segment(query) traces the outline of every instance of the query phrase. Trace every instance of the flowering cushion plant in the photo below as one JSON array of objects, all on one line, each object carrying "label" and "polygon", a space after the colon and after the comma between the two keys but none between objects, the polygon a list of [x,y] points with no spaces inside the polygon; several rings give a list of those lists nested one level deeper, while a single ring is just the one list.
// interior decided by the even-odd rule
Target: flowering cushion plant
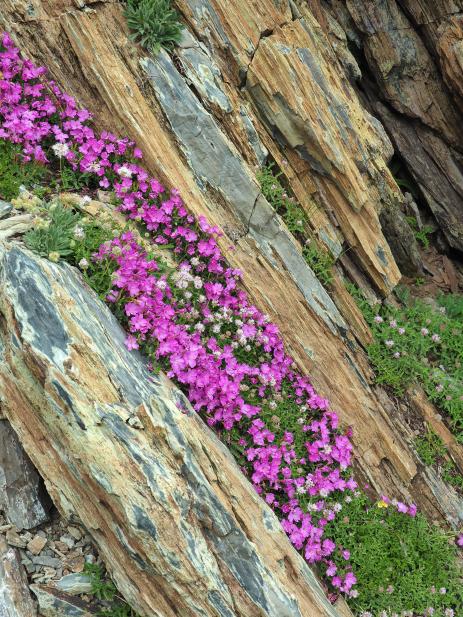
[{"label": "flowering cushion plant", "polygon": [[[349,539],[337,544],[331,531],[346,504],[362,498],[352,474],[351,430],[341,430],[337,415],[315,391],[308,378],[301,374],[285,351],[278,327],[252,304],[240,286],[241,272],[227,264],[216,242],[221,230],[208,224],[204,217],[195,218],[187,211],[177,190],[168,191],[138,163],[143,155],[134,143],[105,131],[98,136],[89,124],[90,113],[77,108],[76,102],[44,77],[44,69],[37,69],[30,61],[22,59],[8,35],[3,35],[0,65],[3,77],[0,83],[0,138],[23,147],[24,160],[48,164],[86,179],[86,185],[112,190],[115,202],[134,227],[107,239],[90,255],[81,249],[87,229],[77,223],[70,259],[85,271],[102,269],[105,273],[105,297],[128,328],[127,348],[140,349],[148,356],[152,370],[162,369],[184,390],[193,406],[228,444],[253,485],[278,516],[290,540],[310,564],[315,564],[336,593],[343,592],[354,601],[359,594],[350,557]],[[390,505],[391,516],[400,519],[404,514],[414,519],[417,507],[399,502]],[[176,259],[173,267],[159,256],[162,248]],[[448,607],[454,596],[449,595],[442,607]],[[54,250],[52,258],[67,257]],[[152,245],[141,240],[147,236]]]}]

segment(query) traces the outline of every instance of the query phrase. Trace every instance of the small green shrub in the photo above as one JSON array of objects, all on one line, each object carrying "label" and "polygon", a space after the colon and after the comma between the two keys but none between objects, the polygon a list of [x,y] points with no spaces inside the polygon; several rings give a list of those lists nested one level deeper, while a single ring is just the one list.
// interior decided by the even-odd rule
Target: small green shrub
[{"label": "small green shrub", "polygon": [[[348,502],[344,501],[341,512],[334,522],[329,522],[325,531],[336,544],[349,550],[351,563],[358,579],[358,588],[362,590],[358,597],[348,600],[356,615],[366,611],[374,617],[384,614],[389,616],[393,614],[404,615],[404,611],[412,611],[410,615],[445,615],[445,610],[463,606],[463,588],[461,584],[461,570],[456,559],[456,548],[450,544],[447,535],[437,527],[430,525],[420,513],[414,518],[400,514],[394,507],[380,501],[375,505],[362,493]],[[432,607],[435,613],[425,612]]]},{"label": "small green shrub", "polygon": [[[42,215],[35,228],[27,233],[24,238],[27,247],[40,255],[56,262],[63,259],[82,270],[83,275],[87,282],[103,300],[112,286],[112,275],[115,269],[114,261],[107,259],[95,263],[92,257],[94,253],[98,251],[100,245],[114,237],[112,228],[96,220],[85,217],[82,212],[74,210],[58,201],[42,208]],[[117,234],[121,230],[115,230]]]},{"label": "small green shrub", "polygon": [[22,151],[21,147],[6,141],[0,139],[0,199],[8,201],[18,196],[20,186],[32,187],[33,185],[42,181],[48,172],[45,167],[33,162],[22,162]]},{"label": "small green shrub", "polygon": [[289,196],[279,179],[282,175],[282,171],[276,172],[274,163],[270,163],[261,169],[257,176],[263,195],[276,211],[281,215],[291,233],[304,233],[306,222],[306,216],[304,210],[297,203],[294,198]]},{"label": "small green shrub", "polygon": [[66,257],[72,254],[72,247],[71,243],[74,237],[74,232],[80,218],[78,214],[58,203],[54,203],[48,207],[47,216],[39,221],[35,228],[31,230],[26,234],[24,239],[27,246],[35,252],[44,257],[52,257],[56,262],[61,257]]},{"label": "small green shrub", "polygon": [[158,53],[162,47],[171,50],[174,45],[180,41],[183,25],[179,20],[179,15],[171,6],[171,0],[128,0],[125,13],[129,27],[133,32],[131,38],[137,41],[150,52],[154,54]]},{"label": "small green shrub", "polygon": [[97,615],[103,617],[137,617],[137,615],[125,601],[117,595],[118,593],[117,589],[112,581],[104,577],[104,571],[101,565],[86,563],[84,567],[84,574],[90,579],[92,586],[92,593],[97,599],[112,602],[111,606],[98,611]]},{"label": "small green shrub", "polygon": [[421,229],[419,229],[417,221],[415,217],[411,216],[405,218],[412,229],[414,233],[416,240],[420,242],[425,249],[428,249],[430,245],[429,239],[429,235],[435,231],[432,226],[425,226]]}]

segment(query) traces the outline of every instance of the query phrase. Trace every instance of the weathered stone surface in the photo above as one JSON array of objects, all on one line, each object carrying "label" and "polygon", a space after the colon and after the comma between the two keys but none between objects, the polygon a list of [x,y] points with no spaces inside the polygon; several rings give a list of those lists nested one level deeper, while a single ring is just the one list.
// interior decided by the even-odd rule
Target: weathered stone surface
[{"label": "weathered stone surface", "polygon": [[[3,361],[0,370],[0,390],[5,401],[5,412],[43,477],[55,504],[68,517],[76,513],[92,536],[121,593],[134,608],[147,616],[193,615],[261,617],[335,616],[336,610],[330,606],[309,568],[290,545],[275,516],[255,493],[227,451],[191,408],[183,395],[161,376],[150,376],[141,358],[125,349],[123,332],[107,308],[83,285],[76,270],[39,259],[17,245],[1,251],[0,302]],[[132,429],[126,421],[136,412],[145,430]]]},{"label": "weathered stone surface", "polygon": [[420,33],[430,53],[438,60],[438,54],[437,50],[440,37],[443,29],[463,12],[463,4],[462,0],[433,0],[431,3],[426,0],[400,0],[399,3],[408,17],[413,28]]},{"label": "weathered stone surface", "polygon": [[[296,166],[301,180],[310,173],[319,191],[330,204],[343,235],[354,249],[359,259],[366,267],[376,286],[386,293],[396,284],[400,275],[381,232],[377,212],[382,201],[389,202],[399,199],[399,194],[389,173],[384,156],[384,134],[378,135],[378,128],[363,112],[357,99],[346,96],[336,67],[331,67],[328,59],[324,59],[322,31],[312,16],[312,22],[306,20],[289,24],[262,40],[248,71],[246,87],[270,133],[288,152],[288,160]],[[299,166],[294,160],[294,153],[300,158]]]},{"label": "weathered stone surface", "polygon": [[75,598],[46,585],[37,585],[35,584],[30,587],[37,599],[40,613],[40,617],[90,617],[97,612],[92,610],[88,603],[79,598]]},{"label": "weathered stone surface", "polygon": [[418,0],[385,0],[379,3],[366,0],[350,0],[344,4],[337,2],[328,3],[330,14],[339,20],[349,32],[350,39],[357,45],[361,54],[365,54],[366,63],[376,81],[374,89],[366,82],[372,108],[382,121],[396,149],[404,160],[412,176],[416,179],[450,246],[463,251],[463,239],[461,177],[463,140],[461,131],[463,103],[461,88],[461,67],[463,63],[461,1],[438,0],[429,3]]},{"label": "weathered stone surface", "polygon": [[11,237],[18,235],[22,235],[28,231],[33,225],[33,216],[29,214],[19,214],[14,216],[0,220],[0,241],[4,241]]},{"label": "weathered stone surface", "polygon": [[[353,335],[366,344],[371,336],[361,315],[343,285],[341,275],[336,274],[331,293],[340,314],[353,330],[333,332],[323,317],[315,311],[287,268],[293,265],[274,251],[265,253],[254,235],[248,231],[235,204],[214,188],[218,180],[198,182],[198,173],[190,167],[185,147],[171,129],[167,108],[163,109],[161,94],[154,92],[139,64],[140,56],[130,42],[120,3],[96,3],[94,12],[64,10],[59,0],[37,0],[32,11],[27,0],[3,0],[0,6],[0,23],[15,36],[25,54],[48,66],[54,79],[94,113],[96,127],[134,138],[145,154],[144,165],[168,186],[177,186],[191,213],[202,214],[226,232],[220,243],[231,265],[244,271],[243,284],[251,299],[278,324],[295,360],[321,394],[330,398],[344,425],[353,425],[357,468],[376,490],[414,501],[435,518],[446,517],[445,510],[425,482],[416,490],[415,479],[420,474],[415,453],[403,436],[403,418],[390,412],[388,405],[370,386],[372,372]],[[225,4],[219,0],[176,0],[188,26],[213,76],[212,83],[232,102],[233,112],[225,113],[209,94],[197,93],[206,110],[215,119],[226,140],[245,161],[244,166],[254,188],[258,146],[262,145],[284,171],[284,179],[308,214],[317,235],[356,279],[387,294],[400,276],[380,228],[378,218],[383,202],[401,195],[385,164],[392,154],[391,144],[379,122],[363,109],[333,50],[327,45],[325,32],[309,14],[302,24],[293,22],[287,1],[233,0]],[[342,169],[353,170],[352,195],[358,194],[362,181],[370,202],[357,212],[332,180],[315,171],[298,153],[280,144],[257,114],[257,107],[243,87],[250,63],[252,72],[262,80],[270,101],[287,100],[291,104],[290,117],[303,110],[306,130],[310,127],[329,158],[330,139],[348,159],[331,163],[339,186],[349,193],[348,180],[342,180]],[[185,61],[178,71],[192,80],[200,61]],[[312,68],[299,57],[297,50],[309,50],[313,60]],[[312,109],[294,100],[294,89],[306,96],[305,105],[314,104]],[[321,130],[317,123],[317,109],[330,123]],[[286,43],[295,62],[289,63],[283,49]],[[316,82],[316,65],[320,66],[322,89]],[[349,36],[360,38],[351,19]],[[253,137],[253,145],[248,141],[245,123]],[[310,85],[302,82],[311,80],[314,94],[308,96]],[[175,91],[164,95],[175,102]],[[178,52],[180,59],[189,41]],[[171,88],[175,78],[164,81]],[[156,70],[164,70],[162,58]],[[280,75],[281,83],[277,83],[273,74]],[[315,119],[312,127],[306,118]]]},{"label": "weathered stone surface", "polygon": [[[41,485],[39,476],[25,452],[18,439],[16,434],[7,420],[0,420],[0,509],[4,510],[7,520],[20,529],[30,529],[49,519],[47,512],[50,504]],[[3,394],[0,389],[0,402]]]},{"label": "weathered stone surface", "polygon": [[237,152],[223,134],[212,117],[205,111],[179,74],[166,52],[161,52],[155,62],[149,59],[143,60],[143,65],[157,94],[158,98],[193,172],[200,183],[205,183],[221,194],[239,218],[247,231],[255,240],[261,252],[277,267],[279,259],[301,291],[312,310],[324,321],[334,334],[348,328],[328,294],[307,265],[292,236],[282,223],[280,218],[262,195],[259,187]]},{"label": "weathered stone surface", "polygon": [[7,545],[2,535],[0,535],[0,617],[37,617],[37,611],[36,606],[31,597],[29,590],[26,574],[21,564],[17,550]]},{"label": "weathered stone surface", "polygon": [[61,591],[73,595],[87,593],[92,592],[92,582],[88,575],[78,573],[74,573],[63,577],[56,584],[56,588]]},{"label": "weathered stone surface", "polygon": [[370,68],[374,73],[383,94],[390,105],[399,112],[411,118],[417,118],[425,125],[433,129],[443,136],[447,143],[461,147],[463,143],[461,132],[461,121],[449,96],[438,67],[419,34],[413,27],[397,0],[384,0],[380,2],[373,2],[369,0],[347,0],[347,7],[358,29],[363,37],[363,46]]},{"label": "weathered stone surface", "polygon": [[459,14],[451,17],[446,21],[443,22],[439,29],[439,38],[437,44],[437,50],[439,54],[443,76],[446,83],[456,96],[463,110],[463,81],[461,77],[463,70],[463,15]]},{"label": "weathered stone surface", "polygon": [[407,276],[413,277],[423,273],[423,266],[419,251],[417,242],[412,229],[407,222],[405,215],[397,204],[395,207],[388,206],[383,209],[380,216],[381,224],[395,260],[399,266],[402,273]]},{"label": "weathered stone surface", "polygon": [[12,205],[10,203],[0,200],[0,219],[2,219],[9,215],[12,209]]},{"label": "weathered stone surface", "polygon": [[391,131],[394,144],[407,162],[409,171],[423,193],[428,204],[451,246],[463,250],[463,171],[455,154],[435,132],[418,123],[411,125],[401,116],[392,112],[385,106],[379,103],[375,106],[379,115]]}]

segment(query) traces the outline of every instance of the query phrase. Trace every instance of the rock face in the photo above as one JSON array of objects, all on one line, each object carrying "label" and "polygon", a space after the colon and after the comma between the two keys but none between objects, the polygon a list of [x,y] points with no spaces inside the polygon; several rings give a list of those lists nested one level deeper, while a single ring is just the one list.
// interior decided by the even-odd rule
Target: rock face
[{"label": "rock face", "polygon": [[461,131],[462,117],[462,92],[461,69],[463,63],[462,30],[462,17],[463,5],[461,1],[436,0],[432,2],[422,2],[418,0],[385,0],[379,3],[368,0],[349,0],[344,4],[334,0],[325,3],[332,17],[344,24],[352,43],[357,46],[359,54],[364,54],[367,69],[375,82],[375,88],[370,93],[371,106],[383,123],[396,149],[402,157],[443,231],[450,246],[463,251],[463,190],[462,161],[463,143]]},{"label": "rock face", "polygon": [[91,617],[95,612],[86,602],[78,598],[75,598],[59,591],[52,587],[48,587],[44,585],[37,585],[35,584],[30,586],[38,602],[40,613],[40,617]]},{"label": "rock face", "polygon": [[49,519],[47,513],[50,505],[40,485],[40,478],[17,438],[8,421],[0,418],[0,509],[4,511],[8,521],[20,529],[30,529]]},{"label": "rock face", "polygon": [[[430,516],[457,525],[463,518],[462,502],[455,497],[449,510],[437,484],[429,481],[421,469],[398,405],[371,385],[372,373],[361,345],[369,342],[369,330],[337,272],[328,295],[301,256],[302,248],[260,193],[255,173],[267,155],[283,170],[284,182],[307,213],[315,234],[353,278],[387,297],[401,276],[379,222],[381,211],[399,207],[403,198],[387,166],[400,133],[388,129],[390,138],[373,112],[381,116],[352,83],[361,73],[348,47],[370,41],[372,63],[382,48],[373,36],[386,16],[397,19],[391,3],[326,1],[306,3],[283,0],[175,0],[188,29],[173,59],[163,53],[156,59],[147,59],[130,41],[120,2],[99,2],[80,11],[73,2],[56,0],[3,0],[0,7],[0,23],[11,32],[26,55],[47,66],[58,83],[95,114],[96,127],[132,137],[145,153],[144,165],[168,186],[177,186],[190,212],[202,214],[225,231],[221,244],[231,266],[244,271],[244,285],[252,301],[277,323],[297,364],[311,379],[320,394],[329,398],[344,424],[353,426],[357,471],[379,492],[413,501]],[[451,138],[457,112],[439,94],[435,112],[422,101],[399,100],[401,92],[414,93],[413,83],[401,86],[400,60],[393,85],[387,83],[387,112],[400,121],[402,111],[418,116],[410,124],[420,135],[411,147],[417,163],[409,169],[440,209],[443,229],[454,247],[458,245],[459,222],[453,232],[444,226],[447,215],[459,216],[459,173],[453,156],[458,150],[457,137]],[[422,174],[420,166],[424,155],[434,157],[436,176],[428,165]],[[436,92],[443,91],[438,69],[429,68]],[[383,64],[379,58],[376,77],[378,85],[388,81]],[[441,140],[445,148],[434,153],[432,141],[417,142],[430,132],[429,140]],[[382,30],[403,40],[390,24]],[[414,42],[421,53],[428,53],[428,46]],[[370,14],[372,24],[363,23]]]},{"label": "rock face", "polygon": [[[257,496],[223,445],[190,408],[183,395],[161,376],[151,378],[141,358],[125,349],[123,332],[107,308],[83,284],[77,272],[69,267],[51,264],[14,245],[0,252],[1,367],[0,386],[5,412],[40,473],[55,504],[68,518],[76,513],[94,539],[118,587],[129,603],[143,615],[168,617],[176,615],[264,617],[336,616],[309,568],[290,545],[273,513]],[[136,415],[142,428],[132,428],[130,420]]]},{"label": "rock face", "polygon": [[30,594],[26,575],[20,560],[19,554],[17,550],[7,545],[3,537],[0,534],[0,617],[37,617],[37,609]]}]

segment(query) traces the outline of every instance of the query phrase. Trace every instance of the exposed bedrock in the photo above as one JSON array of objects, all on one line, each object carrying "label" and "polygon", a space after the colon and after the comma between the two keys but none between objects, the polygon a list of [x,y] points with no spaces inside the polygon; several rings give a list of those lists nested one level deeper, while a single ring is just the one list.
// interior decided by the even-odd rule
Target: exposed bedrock
[{"label": "exposed bedrock", "polygon": [[[361,42],[360,32],[348,11],[338,22],[319,2],[320,12],[278,0],[176,0],[188,29],[173,58],[163,53],[154,61],[130,42],[121,4],[110,0],[78,9],[77,2],[53,0],[3,0],[0,7],[0,24],[11,33],[25,54],[47,67],[59,84],[95,114],[96,127],[132,137],[144,152],[144,165],[169,186],[178,187],[190,212],[203,215],[226,232],[220,242],[230,264],[244,272],[243,284],[251,299],[279,325],[289,351],[323,397],[329,398],[344,424],[353,426],[357,470],[377,491],[415,502],[432,518],[457,526],[463,517],[461,500],[450,491],[450,500],[442,498],[447,486],[428,480],[412,447],[413,435],[406,427],[398,405],[371,385],[372,373],[362,346],[371,340],[369,331],[338,271],[329,295],[300,256],[302,248],[260,193],[256,172],[269,153],[283,171],[286,184],[307,213],[315,234],[336,257],[383,296],[388,295],[401,277],[378,219],[383,208],[399,208],[403,197],[387,166],[394,149],[380,121],[368,111],[351,80],[360,73],[346,42],[350,36]],[[453,115],[440,121],[451,130]]]},{"label": "exposed bedrock", "polygon": [[312,572],[290,544],[274,514],[256,494],[224,446],[189,406],[184,396],[164,376],[151,377],[141,357],[125,349],[123,331],[109,311],[86,286],[75,269],[37,258],[18,245],[0,249],[0,347],[1,351],[0,388],[5,413],[43,479],[56,506],[68,518],[76,514],[92,536],[121,593],[135,610],[146,616],[289,617],[335,617],[337,613],[325,597]]}]

